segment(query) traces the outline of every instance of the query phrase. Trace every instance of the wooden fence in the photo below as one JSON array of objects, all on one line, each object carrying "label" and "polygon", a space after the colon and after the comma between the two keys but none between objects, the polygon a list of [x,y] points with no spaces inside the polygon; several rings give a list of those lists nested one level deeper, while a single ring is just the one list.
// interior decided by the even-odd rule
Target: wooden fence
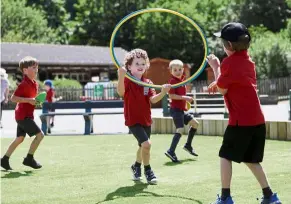
[{"label": "wooden fence", "polygon": [[[199,122],[199,126],[197,130],[197,134],[201,135],[212,136],[223,136],[225,130],[228,124],[228,119],[197,119]],[[282,140],[286,140],[291,141],[291,121],[267,121],[266,124],[266,128],[267,132],[266,135],[267,139]],[[173,134],[175,131],[175,126],[171,117],[154,117],[153,119],[152,132],[154,134]],[[188,131],[189,127],[185,125],[184,129],[183,134],[188,134]]]}]

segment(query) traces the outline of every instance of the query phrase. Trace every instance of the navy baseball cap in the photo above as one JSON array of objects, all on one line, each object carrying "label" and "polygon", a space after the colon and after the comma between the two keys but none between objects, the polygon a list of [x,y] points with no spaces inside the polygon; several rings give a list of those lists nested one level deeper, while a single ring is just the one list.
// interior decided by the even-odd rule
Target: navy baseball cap
[{"label": "navy baseball cap", "polygon": [[239,36],[244,35],[248,35],[249,37],[249,41],[251,41],[251,37],[249,32],[246,26],[240,23],[236,22],[232,22],[223,26],[222,30],[219,32],[214,33],[215,36],[231,42],[236,42],[239,40]]}]

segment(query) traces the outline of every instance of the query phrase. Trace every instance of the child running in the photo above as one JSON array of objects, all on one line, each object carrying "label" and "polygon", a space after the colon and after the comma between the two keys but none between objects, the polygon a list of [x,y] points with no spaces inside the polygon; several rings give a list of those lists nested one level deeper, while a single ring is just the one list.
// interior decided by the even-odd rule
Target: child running
[{"label": "child running", "polygon": [[16,137],[13,142],[9,145],[8,149],[5,154],[1,160],[1,167],[7,170],[12,170],[12,169],[9,163],[9,159],[15,150],[23,141],[27,133],[31,137],[35,135],[35,137],[31,144],[30,148],[26,157],[23,161],[23,165],[38,169],[42,167],[34,158],[34,154],[38,147],[44,137],[43,133],[37,125],[34,120],[34,111],[36,102],[35,98],[37,95],[38,89],[38,85],[36,81],[38,70],[38,62],[35,58],[29,57],[25,57],[20,61],[19,65],[20,69],[24,76],[22,82],[18,86],[11,98],[11,101],[17,103],[15,110],[15,117],[17,124],[17,132]]}]

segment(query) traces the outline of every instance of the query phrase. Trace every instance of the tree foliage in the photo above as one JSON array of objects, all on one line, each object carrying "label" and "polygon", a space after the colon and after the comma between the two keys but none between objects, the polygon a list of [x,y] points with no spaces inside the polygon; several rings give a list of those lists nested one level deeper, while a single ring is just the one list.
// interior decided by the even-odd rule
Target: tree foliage
[{"label": "tree foliage", "polygon": [[36,8],[29,7],[25,5],[25,0],[17,0],[13,1],[7,0],[1,0],[1,40],[7,42],[23,42],[46,43],[54,43],[55,41],[56,35],[53,29],[47,27],[47,21],[44,16],[44,12]]}]

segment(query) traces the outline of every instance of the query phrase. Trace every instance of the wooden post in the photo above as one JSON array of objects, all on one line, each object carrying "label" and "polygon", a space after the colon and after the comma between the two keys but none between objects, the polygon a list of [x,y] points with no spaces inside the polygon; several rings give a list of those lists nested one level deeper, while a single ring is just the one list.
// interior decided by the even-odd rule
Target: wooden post
[{"label": "wooden post", "polygon": [[216,127],[216,135],[219,136],[223,136],[225,131],[224,127],[223,120],[216,120],[216,125],[215,123]]},{"label": "wooden post", "polygon": [[193,95],[194,109],[194,116],[197,117],[198,117],[197,106],[197,102],[196,89],[194,89]]},{"label": "wooden post", "polygon": [[271,121],[270,124],[270,139],[278,139],[278,123],[274,121]]},{"label": "wooden post", "polygon": [[285,122],[278,122],[278,139],[281,140],[287,140],[287,123]]},{"label": "wooden post", "polygon": [[203,135],[203,120],[201,119],[197,119],[197,120],[199,123],[197,131],[198,136],[199,135]]},{"label": "wooden post", "polygon": [[265,123],[266,127],[266,139],[271,139],[270,134],[270,121],[266,121]]},{"label": "wooden post", "polygon": [[287,121],[287,140],[290,141],[291,141],[291,121]]},{"label": "wooden post", "polygon": [[203,123],[203,135],[208,135],[206,136],[210,135],[209,124],[209,120],[204,120]]}]

